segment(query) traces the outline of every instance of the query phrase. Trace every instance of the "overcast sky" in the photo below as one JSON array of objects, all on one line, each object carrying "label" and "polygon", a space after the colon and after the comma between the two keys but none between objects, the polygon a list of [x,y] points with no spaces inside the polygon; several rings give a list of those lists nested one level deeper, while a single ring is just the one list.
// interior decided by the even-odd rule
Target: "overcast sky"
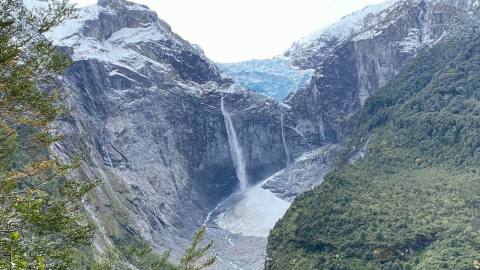
[{"label": "overcast sky", "polygon": [[[252,59],[269,58],[282,53],[289,48],[294,41],[334,22],[344,16],[367,5],[384,2],[383,0],[135,0],[134,2],[143,3],[157,12],[159,16],[172,26],[173,31],[179,34],[185,39],[202,47],[208,57],[218,62],[234,62]],[[81,6],[94,4],[97,0],[72,0]]]}]

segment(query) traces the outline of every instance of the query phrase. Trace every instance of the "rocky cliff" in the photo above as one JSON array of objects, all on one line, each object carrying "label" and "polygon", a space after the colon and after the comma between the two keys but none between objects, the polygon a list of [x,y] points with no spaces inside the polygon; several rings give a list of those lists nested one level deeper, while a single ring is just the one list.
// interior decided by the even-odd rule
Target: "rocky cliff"
[{"label": "rocky cliff", "polygon": [[[476,167],[478,163],[478,102],[480,59],[479,28],[472,25],[461,28],[428,50],[422,52],[391,82],[370,97],[361,111],[357,126],[347,141],[345,150],[340,160],[345,164],[326,176],[325,182],[317,188],[299,197],[271,232],[268,242],[268,258],[265,265],[265,269],[476,269],[478,250],[476,243],[479,217],[474,213],[479,210],[470,203],[477,200],[480,187]],[[355,153],[358,148],[363,148],[362,153],[352,166],[349,161],[351,153]]]},{"label": "rocky cliff", "polygon": [[254,183],[283,168],[286,158],[282,142],[280,122],[280,107],[276,102],[241,89],[222,79],[215,65],[208,60],[197,46],[192,45],[172,32],[169,26],[147,7],[121,0],[100,0],[98,4],[81,9],[78,19],[69,21],[48,34],[57,46],[71,57],[74,63],[65,73],[64,82],[68,93],[71,116],[58,123],[58,129],[67,136],[61,144],[56,145],[58,153],[68,157],[82,153],[86,158],[81,171],[90,178],[101,180],[101,185],[86,201],[87,207],[101,231],[97,242],[99,249],[114,240],[140,236],[156,245],[176,249],[185,247],[185,242],[203,222],[208,212],[222,199],[237,189],[238,182],[230,153],[225,123],[220,106],[221,98],[225,98],[225,107],[230,113],[246,158],[246,169],[250,183]]},{"label": "rocky cliff", "polygon": [[[342,154],[342,162],[347,163],[379,156],[376,165],[369,163],[361,170],[356,170],[358,165],[341,168],[327,176],[327,182],[296,200],[282,220],[276,226],[269,238],[266,269],[283,269],[292,268],[311,269],[350,268],[355,269],[380,268],[362,263],[372,258],[381,262],[382,269],[394,269],[399,262],[381,257],[386,256],[379,244],[368,253],[369,248],[358,248],[369,241],[375,242],[387,232],[392,232],[393,237],[403,237],[396,229],[414,227],[412,223],[424,221],[425,213],[421,213],[409,223],[395,227],[384,221],[388,219],[374,211],[370,212],[375,218],[362,220],[363,210],[351,210],[359,205],[369,207],[378,203],[377,197],[387,193],[394,182],[403,183],[410,179],[410,172],[390,182],[394,177],[390,174],[401,170],[393,160],[405,154],[397,141],[388,151],[379,146],[390,140],[395,141],[402,128],[411,129],[409,147],[423,152],[403,156],[407,162],[414,156],[425,156],[429,159],[440,155],[427,153],[427,149],[443,149],[452,142],[446,140],[436,145],[425,146],[417,140],[423,129],[429,131],[425,138],[434,137],[445,129],[432,120],[438,108],[448,108],[426,99],[435,97],[434,93],[418,95],[426,98],[415,103],[412,108],[433,105],[432,115],[422,115],[432,126],[414,129],[417,119],[404,126],[397,125],[387,133],[382,130],[377,135],[385,140],[371,146],[372,136],[369,132],[373,127],[396,123],[385,111],[375,110],[377,115],[371,114],[373,107],[393,107],[411,97],[410,92],[420,91],[440,67],[456,59],[456,53],[469,55],[459,59],[474,59],[474,54],[461,43],[450,42],[458,36],[477,36],[480,1],[448,1],[444,0],[410,1],[390,1],[382,5],[370,7],[346,17],[338,23],[294,45],[287,54],[299,66],[316,70],[310,85],[292,94],[285,102],[291,109],[284,119],[285,125],[294,127],[286,135],[287,142],[294,136],[308,138],[302,146],[303,150],[322,141],[343,143],[346,137],[350,135],[349,140],[359,142]],[[433,258],[435,252],[428,251],[431,256],[418,269],[437,268],[459,269],[471,267],[471,258],[459,263],[459,258],[445,260],[447,255],[439,255],[445,262],[441,264]],[[354,231],[363,220],[365,225],[374,228],[380,223],[394,230],[376,228],[377,238],[361,236],[369,229],[359,229],[356,237]],[[373,100],[368,99],[392,80],[398,77],[399,71],[407,74],[390,84],[390,95],[382,94]],[[351,134],[351,130],[358,125],[358,113],[366,102],[370,104],[360,119],[364,133]],[[387,209],[392,205],[414,205],[410,200],[394,199],[392,204],[381,204],[379,209]],[[415,186],[425,179],[435,182],[439,177],[427,173],[408,184]],[[453,101],[462,100],[463,91],[454,91],[444,100]],[[412,259],[420,253],[419,249],[430,248],[431,242],[423,241],[423,245],[410,253]],[[371,179],[378,177],[385,186],[375,191]],[[422,207],[413,207],[413,211],[399,210],[390,212],[391,216],[398,220],[397,213],[411,213]],[[437,74],[441,81],[445,76],[452,78],[449,68],[456,65],[445,66],[444,75]],[[401,196],[408,196],[410,188],[402,187]],[[397,238],[385,242],[383,247],[399,242]],[[442,88],[442,84],[437,83],[425,88],[430,89]],[[366,251],[365,257],[358,259],[359,250]],[[456,158],[442,160],[443,166]],[[400,264],[411,265],[408,257]],[[462,67],[458,73],[470,74]],[[296,153],[294,145],[289,144],[292,153]],[[352,193],[345,196],[344,189],[349,189]],[[449,181],[456,181],[455,177],[448,175]],[[421,51],[424,58],[415,59]],[[455,139],[452,147],[460,147]],[[361,203],[350,203],[358,198]],[[349,183],[354,183],[357,188],[352,188]],[[424,201],[420,200],[418,205],[424,205]],[[394,113],[398,108],[394,108],[389,113]],[[335,234],[340,230],[342,237]],[[407,86],[402,82],[410,80]],[[409,65],[415,60],[417,65]],[[469,82],[477,81],[470,77]],[[386,174],[378,173],[384,169]],[[365,201],[368,196],[372,201]],[[342,260],[349,261],[343,265]]]},{"label": "rocky cliff", "polygon": [[[380,4],[369,6],[345,17],[336,23],[296,42],[283,56],[272,59],[250,61],[234,64],[221,65],[223,71],[240,84],[277,98],[288,92],[292,92],[283,102],[291,108],[284,111],[285,135],[291,158],[298,157],[306,150],[312,150],[326,143],[340,143],[349,132],[354,124],[356,114],[368,97],[395,77],[422,49],[432,46],[448,34],[452,25],[461,18],[469,17],[479,6],[478,1],[466,0],[451,1],[445,0],[391,0]],[[281,77],[278,73],[287,74],[284,70],[290,70],[290,79],[281,81],[295,82],[293,75],[300,76],[302,69],[309,77],[313,69],[313,75],[305,87],[299,83],[296,91],[285,91],[285,86],[271,77]]]},{"label": "rocky cliff", "polygon": [[388,1],[382,4],[371,6],[345,17],[337,23],[294,44],[286,54],[294,64],[301,68],[315,70],[312,80],[308,86],[290,95],[284,102],[292,107],[285,119],[285,124],[296,128],[287,131],[287,141],[303,142],[301,146],[291,145],[292,153],[298,153],[310,145],[317,145],[324,141],[340,143],[353,126],[356,114],[368,97],[388,82],[423,49],[435,44],[449,33],[451,26],[461,18],[470,17],[479,6],[479,1],[465,0],[452,1],[448,0],[402,0],[400,1]]}]

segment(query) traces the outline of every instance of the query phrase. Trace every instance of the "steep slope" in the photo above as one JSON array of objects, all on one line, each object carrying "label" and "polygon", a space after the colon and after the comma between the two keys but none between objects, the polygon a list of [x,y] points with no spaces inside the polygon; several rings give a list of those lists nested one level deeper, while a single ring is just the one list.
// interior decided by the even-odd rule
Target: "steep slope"
[{"label": "steep slope", "polygon": [[121,0],[100,0],[98,4],[81,10],[78,18],[67,22],[47,35],[59,48],[70,56],[75,63],[65,72],[64,83],[68,92],[71,115],[56,126],[67,137],[57,146],[56,152],[68,158],[80,153],[86,156],[81,172],[90,178],[102,180],[102,184],[84,203],[100,229],[97,245],[100,252],[111,244],[126,244],[129,238],[147,240],[155,245],[174,249],[174,256],[186,245],[186,241],[204,221],[208,213],[222,199],[237,189],[238,181],[229,146],[224,116],[220,107],[222,97],[238,133],[239,143],[245,155],[247,177],[252,185],[284,167],[286,158],[282,142],[280,120],[281,107],[273,101],[241,89],[222,79],[215,65],[208,60],[199,49],[179,37],[147,7]]},{"label": "steep slope", "polygon": [[448,33],[451,25],[460,18],[472,16],[473,12],[478,12],[479,1],[461,0],[457,1],[441,0],[402,0],[398,1],[389,1],[384,4],[368,7],[361,11],[345,17],[341,21],[303,41],[296,44],[285,54],[292,62],[300,68],[316,70],[309,85],[289,96],[285,101],[291,108],[284,119],[285,125],[295,128],[286,130],[287,143],[293,155],[299,152],[294,143],[301,142],[300,150],[326,142],[341,142],[350,131],[355,123],[355,116],[368,97],[395,77],[417,54],[423,48],[434,45]]},{"label": "steep slope", "polygon": [[236,63],[232,63],[218,64],[222,74],[232,79],[244,88],[251,89],[257,92],[281,101],[291,93],[296,90],[305,86],[309,81],[313,71],[299,69],[292,65],[289,58],[283,57],[275,57],[271,59],[253,60]]},{"label": "steep slope", "polygon": [[[464,19],[473,18],[478,14],[479,1],[462,0],[458,1],[436,0],[399,0],[371,6],[343,18],[338,22],[294,44],[283,58],[301,69],[313,69],[314,73],[308,85],[291,94],[285,99],[282,114],[282,137],[290,169],[286,169],[278,173],[275,181],[264,185],[282,197],[293,198],[307,187],[313,187],[322,181],[322,176],[334,166],[333,159],[338,151],[318,151],[329,145],[339,149],[335,145],[342,144],[354,126],[358,112],[368,97],[394,78],[422,49],[433,46],[449,34],[453,25]],[[320,162],[320,166],[301,164],[304,156],[309,153]],[[300,167],[304,173],[293,176],[289,171],[299,171]],[[295,186],[286,189],[291,183]],[[298,191],[294,191],[297,187],[301,187]],[[301,161],[298,165],[295,160]]]},{"label": "steep slope", "polygon": [[[480,219],[478,215],[478,206],[480,186],[478,167],[480,146],[479,135],[480,38],[478,27],[471,25],[454,31],[452,36],[420,54],[399,76],[367,101],[359,117],[359,124],[347,142],[347,147],[341,156],[342,168],[330,174],[320,187],[298,198],[272,232],[269,238],[266,269],[478,269],[479,263]],[[352,164],[351,158],[363,148],[363,157]]]},{"label": "steep slope", "polygon": [[[271,59],[257,60],[231,64],[221,65],[222,72],[244,86],[277,98],[285,98],[287,93],[293,93],[284,100],[292,109],[286,113],[285,124],[291,127],[286,134],[288,142],[292,149],[291,154],[298,157],[305,148],[313,149],[326,142],[335,143],[342,140],[352,127],[353,117],[369,96],[396,76],[409,61],[415,57],[419,50],[427,46],[431,46],[443,38],[448,32],[449,26],[460,16],[464,16],[478,8],[478,1],[462,0],[458,1],[438,0],[391,0],[384,3],[370,6],[344,17],[340,21],[297,42],[282,56]],[[300,142],[299,150],[294,148]],[[297,84],[297,89],[291,88]]]},{"label": "steep slope", "polygon": [[[279,197],[288,201],[321,183],[324,177],[335,165],[335,158],[345,137],[350,133],[356,122],[358,112],[368,97],[397,76],[421,50],[435,45],[450,33],[453,25],[460,19],[474,18],[478,9],[478,1],[443,1],[439,0],[423,1],[408,1],[389,1],[383,4],[369,7],[344,18],[339,22],[294,45],[282,59],[295,64],[300,68],[315,70],[312,79],[304,89],[300,89],[287,97],[281,111],[282,140],[287,156],[287,167],[266,180],[262,187],[271,191]],[[240,256],[244,243],[256,246],[264,241],[258,238],[244,240],[227,232],[222,250],[227,250],[234,259],[228,262],[237,262],[235,258]],[[235,265],[247,269],[259,269],[255,261],[251,259]],[[239,216],[251,209],[243,209],[244,202],[250,202],[247,198],[233,205]],[[365,155],[365,145],[360,145],[352,155],[352,161]],[[247,66],[254,71],[270,72],[263,64],[268,64],[268,60],[257,66]],[[248,256],[264,256],[255,248],[248,248]],[[283,264],[281,269],[290,269]]]}]

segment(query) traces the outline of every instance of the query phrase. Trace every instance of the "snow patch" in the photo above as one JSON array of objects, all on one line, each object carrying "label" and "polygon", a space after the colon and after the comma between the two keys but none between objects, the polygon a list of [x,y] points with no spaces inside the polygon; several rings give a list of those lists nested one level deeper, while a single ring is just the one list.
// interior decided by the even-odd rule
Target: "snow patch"
[{"label": "snow patch", "polygon": [[[309,45],[322,38],[328,36],[337,38],[341,40],[345,39],[362,29],[364,25],[364,20],[370,17],[378,14],[394,5],[398,0],[391,0],[380,4],[368,6],[361,10],[353,13],[344,17],[339,21],[335,23],[328,27],[323,28],[306,37],[305,37],[298,41],[298,46],[304,46]],[[322,42],[316,45],[322,45]]]},{"label": "snow patch", "polygon": [[[91,21],[97,19],[100,12],[107,12],[107,9],[96,5],[92,5],[83,8],[79,10],[78,17],[74,19],[69,20],[56,27],[44,35],[48,38],[48,39],[61,46],[61,41],[68,38],[72,37],[74,35],[79,35],[81,29],[87,21]],[[27,0],[30,1],[37,1],[35,0]]]},{"label": "snow patch", "polygon": [[262,188],[263,184],[269,180],[267,180],[251,188],[241,195],[242,197],[236,204],[231,206],[227,211],[219,215],[215,221],[223,229],[235,233],[241,234],[245,236],[266,237],[279,219],[285,214],[291,203],[283,200],[276,196],[269,190]]},{"label": "snow patch", "polygon": [[163,40],[166,40],[167,38],[157,27],[153,26],[149,26],[144,28],[123,28],[116,32],[112,34],[108,41],[115,44],[136,43],[151,41],[151,42]]},{"label": "snow patch", "polygon": [[27,9],[31,10],[39,8],[47,8],[48,6],[48,2],[40,0],[23,0],[23,4]]}]

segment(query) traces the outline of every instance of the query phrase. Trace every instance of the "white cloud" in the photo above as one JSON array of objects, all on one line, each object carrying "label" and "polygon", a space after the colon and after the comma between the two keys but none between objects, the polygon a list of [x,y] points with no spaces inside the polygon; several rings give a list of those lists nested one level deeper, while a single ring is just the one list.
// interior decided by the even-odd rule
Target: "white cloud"
[{"label": "white cloud", "polygon": [[[219,62],[232,62],[246,60],[254,58],[268,58],[283,53],[294,41],[338,20],[343,16],[370,4],[380,3],[384,0],[200,0],[134,0],[146,5],[157,12],[159,16],[172,26],[173,30],[184,38],[193,43],[200,45],[204,50],[208,57]],[[81,5],[94,4],[95,0],[71,0]]]}]

